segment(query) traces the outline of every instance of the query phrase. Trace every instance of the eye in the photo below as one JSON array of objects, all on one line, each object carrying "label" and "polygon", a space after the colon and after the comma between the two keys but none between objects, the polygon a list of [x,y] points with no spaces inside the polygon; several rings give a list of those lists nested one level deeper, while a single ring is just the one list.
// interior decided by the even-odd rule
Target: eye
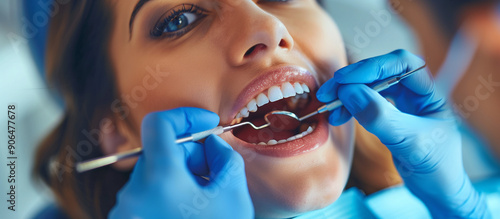
[{"label": "eye", "polygon": [[195,14],[191,13],[185,13],[177,16],[166,24],[166,26],[164,30],[164,32],[174,32],[182,29],[186,27],[190,24],[194,22],[199,17]]},{"label": "eye", "polygon": [[189,4],[183,4],[168,11],[157,23],[151,32],[151,36],[156,38],[164,36],[167,37],[178,37],[183,35],[188,32],[197,25],[201,18],[205,17],[207,12],[203,9],[195,5]]}]

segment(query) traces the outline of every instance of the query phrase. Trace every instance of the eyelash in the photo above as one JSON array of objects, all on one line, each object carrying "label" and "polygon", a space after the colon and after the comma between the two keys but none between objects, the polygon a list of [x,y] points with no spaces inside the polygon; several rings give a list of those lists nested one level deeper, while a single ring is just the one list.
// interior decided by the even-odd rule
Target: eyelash
[{"label": "eyelash", "polygon": [[[162,17],[156,24],[150,32],[150,35],[154,38],[166,37],[167,38],[173,38],[180,37],[187,33],[191,30],[198,24],[200,20],[206,16],[207,12],[206,10],[196,5],[192,4],[182,4],[172,9],[165,13]],[[185,27],[179,30],[171,32],[164,32],[169,23],[174,21],[174,19],[179,18],[179,16],[183,15],[186,13],[190,13],[195,14],[197,19],[192,23]],[[260,0],[266,2],[282,4],[290,3],[296,0]]]},{"label": "eyelash", "polygon": [[[164,14],[151,31],[150,35],[154,38],[164,37],[171,38],[179,37],[185,34],[194,28],[200,20],[206,16],[207,12],[206,10],[196,5],[192,4],[182,4],[170,10]],[[171,32],[164,32],[170,22],[175,21],[173,20],[187,13],[191,13],[195,15],[197,19],[192,23],[185,27],[179,30]]]}]

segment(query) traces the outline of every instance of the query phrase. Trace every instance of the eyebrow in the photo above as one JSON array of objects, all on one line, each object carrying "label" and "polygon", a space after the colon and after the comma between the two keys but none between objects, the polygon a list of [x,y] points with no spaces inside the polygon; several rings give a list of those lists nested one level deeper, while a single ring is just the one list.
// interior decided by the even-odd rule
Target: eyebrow
[{"label": "eyebrow", "polygon": [[134,8],[133,13],[132,11],[131,17],[129,23],[129,31],[130,37],[131,39],[132,30],[132,26],[136,16],[139,11],[147,2],[152,1],[150,0],[139,0],[139,1]]}]

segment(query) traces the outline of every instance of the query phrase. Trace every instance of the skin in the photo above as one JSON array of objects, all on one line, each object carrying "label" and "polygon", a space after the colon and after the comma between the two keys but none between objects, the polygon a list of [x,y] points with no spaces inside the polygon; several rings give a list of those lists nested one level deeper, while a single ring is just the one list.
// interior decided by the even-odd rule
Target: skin
[{"label": "skin", "polygon": [[[148,113],[186,106],[203,108],[217,113],[221,117],[220,125],[229,124],[234,117],[231,110],[241,90],[266,69],[283,64],[300,66],[309,70],[320,85],[333,76],[333,72],[347,64],[344,46],[336,25],[314,0],[296,0],[286,3],[243,0],[202,0],[192,1],[170,0],[154,0],[147,3],[138,13],[129,36],[129,18],[137,1],[123,1],[116,0],[110,2],[114,13],[115,23],[111,38],[110,53],[115,71],[116,83],[123,102],[128,104],[127,118],[135,127],[129,128],[122,119],[116,119],[117,131],[104,136],[103,151],[110,154],[131,149],[141,144],[138,125]],[[279,158],[261,155],[241,147],[229,132],[220,136],[243,156],[250,194],[258,217],[279,218],[289,217],[324,207],[334,202],[342,193],[349,173],[352,156],[354,126],[351,122],[339,127],[330,127],[330,136],[327,142],[316,150],[293,157]],[[179,38],[152,38],[149,33],[164,12],[181,3],[194,3],[208,11],[208,15],[189,32]],[[115,168],[126,170],[133,167],[135,160],[116,163]],[[134,92],[139,87],[149,88],[143,98],[133,98]],[[156,85],[150,73],[149,68],[163,73]],[[245,56],[246,51],[257,44],[266,45],[253,51],[252,56]],[[126,101],[129,94],[131,101]]]},{"label": "skin", "polygon": [[354,157],[351,169],[352,180],[348,186],[352,186],[362,190],[366,194],[371,194],[391,186],[397,185],[403,182],[393,162],[392,155],[388,149],[376,136],[369,132],[356,121],[355,130],[356,135],[355,142],[355,146]]},{"label": "skin", "polygon": [[[498,114],[500,103],[500,71],[500,44],[497,40],[500,36],[500,29],[498,25],[498,15],[493,4],[484,3],[467,6],[456,20],[461,21],[462,33],[467,37],[477,42],[477,49],[470,65],[462,78],[453,91],[451,96],[457,113],[480,135],[496,157],[500,160],[500,137],[498,133],[500,126],[500,118]],[[407,1],[391,0],[392,4],[400,14],[413,28],[420,42],[423,54],[432,73],[436,74],[444,61],[452,39],[439,26],[437,18],[423,1]],[[479,78],[483,78],[496,84],[488,90]]]}]

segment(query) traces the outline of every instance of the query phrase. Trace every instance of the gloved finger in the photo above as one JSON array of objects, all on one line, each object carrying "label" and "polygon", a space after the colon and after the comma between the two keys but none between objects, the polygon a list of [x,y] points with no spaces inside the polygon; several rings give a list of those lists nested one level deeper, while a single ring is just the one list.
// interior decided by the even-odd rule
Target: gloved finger
[{"label": "gloved finger", "polygon": [[421,95],[427,95],[433,93],[435,89],[435,84],[433,79],[430,73],[427,68],[422,69],[416,72],[410,77],[403,79],[400,83],[411,90],[412,91],[416,94]]},{"label": "gloved finger", "polygon": [[[137,206],[136,202],[136,198],[143,192],[139,187],[145,184],[141,182],[146,178],[145,173],[146,171],[145,166],[144,157],[141,156],[136,163],[128,181],[118,192],[116,196],[116,203],[109,213],[107,218],[121,218],[125,215],[128,215],[136,209],[132,209],[129,207]],[[128,208],[123,207],[127,206]]]},{"label": "gloved finger", "polygon": [[194,176],[196,183],[198,183],[199,186],[206,186],[210,183],[209,179],[205,178],[203,178],[208,176],[203,176],[204,177],[198,175],[197,175],[195,176]]},{"label": "gloved finger", "polygon": [[147,168],[145,158],[146,157],[140,156],[136,163],[134,167],[127,183],[122,189],[123,190],[129,186],[129,184],[142,184],[142,180],[146,179],[147,175]]},{"label": "gloved finger", "polygon": [[188,168],[190,171],[192,173],[199,176],[208,176],[209,172],[209,170],[207,162],[205,156],[205,148],[203,144],[196,142],[189,142],[187,143],[181,144],[184,149],[185,155],[185,160],[186,158]]},{"label": "gloved finger", "polygon": [[[360,83],[367,84],[382,80],[391,77],[416,69],[424,65],[426,63],[417,56],[405,50],[394,50],[396,51],[383,55],[363,60],[363,61],[353,64],[355,67],[346,68],[346,67],[339,70],[334,74],[334,78],[337,83],[344,84]],[[409,78],[414,77],[412,76],[408,77]]]},{"label": "gloved finger", "polygon": [[335,100],[338,98],[337,93],[339,83],[334,80],[334,78],[332,78],[322,85],[318,90],[316,94],[317,99],[321,102],[327,103]]},{"label": "gloved finger", "polygon": [[[386,98],[390,98],[400,111],[408,114],[424,116],[433,113],[442,111],[446,104],[446,99],[442,96],[434,92],[434,86],[432,80],[424,70],[422,73],[416,73],[415,77],[405,79],[400,84],[391,87],[379,93]],[[408,86],[401,84],[406,82],[413,83]],[[419,83],[423,86],[418,85]]]},{"label": "gloved finger", "polygon": [[426,70],[428,69],[423,69],[413,75],[401,81],[400,84],[402,84],[405,89],[412,92],[400,92],[400,96],[397,100],[397,102],[406,107],[410,109],[413,108],[414,112],[410,114],[423,115],[436,112],[441,111],[446,104],[446,97],[436,91],[435,84],[431,74]]},{"label": "gloved finger", "polygon": [[[350,72],[342,69],[335,73],[335,80],[339,83],[363,83],[370,84],[380,80],[407,72],[421,67],[425,62],[418,57],[404,50],[397,50],[388,54],[364,60],[355,64],[358,67],[352,67]],[[435,94],[435,86],[431,75],[425,68],[414,73],[409,77],[402,80],[400,84],[394,86],[382,92],[385,97],[393,97],[398,108],[404,112],[418,115],[422,115],[436,112],[443,106],[445,102],[443,97]]]},{"label": "gloved finger", "polygon": [[184,149],[175,143],[177,136],[185,135],[191,133],[203,131],[216,127],[219,122],[219,118],[216,114],[206,110],[195,108],[178,108],[176,109],[148,114],[144,119],[142,123],[142,134],[143,154],[146,159],[146,166],[149,173],[166,174],[170,171],[181,174],[187,175]]},{"label": "gloved finger", "polygon": [[219,122],[219,116],[212,112],[204,109],[188,107],[183,107],[165,111],[153,113],[149,115],[156,115],[158,119],[171,123],[174,130],[177,135],[183,135],[187,133],[194,133],[204,131],[213,128],[217,126]]},{"label": "gloved finger", "polygon": [[405,136],[402,132],[401,127],[403,127],[398,124],[406,122],[401,119],[403,114],[397,109],[381,95],[365,85],[359,84],[347,84],[349,85],[344,85],[339,88],[339,97],[348,111],[352,114],[365,129],[375,135],[386,145],[397,144],[404,140]]},{"label": "gloved finger", "polygon": [[230,145],[225,142],[224,140],[217,136],[212,135],[207,138],[205,142],[207,160],[210,170],[210,176],[211,182],[209,186],[222,188],[225,190],[247,190],[246,183],[246,179],[243,159],[240,154],[233,150]]},{"label": "gloved finger", "polygon": [[433,113],[433,114],[439,112],[443,111],[446,107],[446,99],[434,93],[431,93],[426,95],[422,95],[416,94],[412,92],[408,92],[406,87],[401,86],[400,93],[394,99],[398,109],[403,112],[414,115],[423,116]]},{"label": "gloved finger", "polygon": [[330,124],[334,126],[339,126],[349,121],[352,117],[351,113],[344,107],[340,107],[340,108],[333,110],[330,114],[328,119]]}]

